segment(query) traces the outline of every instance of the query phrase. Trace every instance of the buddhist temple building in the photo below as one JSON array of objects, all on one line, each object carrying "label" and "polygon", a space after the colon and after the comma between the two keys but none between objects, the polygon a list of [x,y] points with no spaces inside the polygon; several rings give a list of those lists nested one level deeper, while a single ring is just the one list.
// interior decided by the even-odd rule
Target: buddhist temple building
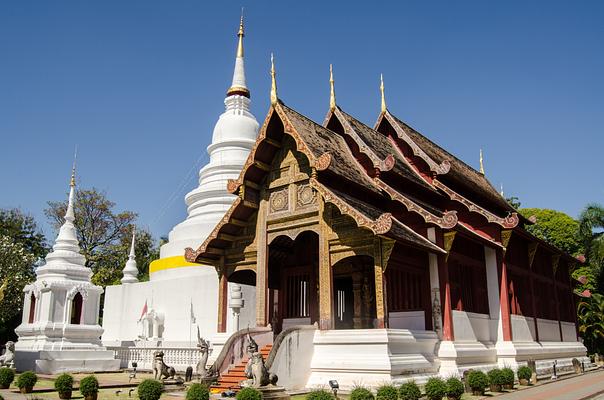
[{"label": "buddhist temple building", "polygon": [[[330,103],[322,125],[304,116],[278,98],[275,69],[272,65],[271,106],[239,176],[228,181],[228,191],[237,197],[224,216],[198,246],[186,248],[186,262],[215,266],[218,279],[216,330],[227,331],[229,284],[235,283],[255,288],[255,328],[250,331],[261,333],[270,352],[267,364],[282,385],[292,388],[323,386],[335,378],[343,389],[358,384],[376,386],[384,382],[423,381],[432,375],[459,375],[469,368],[515,367],[534,358],[539,369],[550,368],[555,360],[560,371],[570,367],[572,358],[586,360],[586,349],[578,339],[573,285],[569,273],[579,261],[528,233],[526,227],[533,223],[519,215],[483,175],[399,119],[387,106],[382,82],[381,110],[373,127],[366,125],[337,105],[333,73],[330,77]],[[215,367],[227,376],[232,362]],[[267,328],[275,335],[266,339]]]}]

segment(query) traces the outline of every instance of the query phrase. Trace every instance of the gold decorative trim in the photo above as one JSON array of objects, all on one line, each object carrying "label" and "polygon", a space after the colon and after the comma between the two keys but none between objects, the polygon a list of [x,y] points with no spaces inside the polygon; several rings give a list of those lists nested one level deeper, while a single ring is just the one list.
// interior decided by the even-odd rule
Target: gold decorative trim
[{"label": "gold decorative trim", "polygon": [[378,187],[389,195],[391,199],[397,201],[405,206],[408,211],[417,213],[423,218],[426,223],[432,223],[444,229],[450,229],[457,225],[458,219],[456,211],[448,211],[444,213],[442,217],[438,217],[425,209],[406,197],[384,182],[380,178],[375,178],[373,181]]},{"label": "gold decorative trim", "polygon": [[412,150],[414,155],[420,158],[425,161],[428,165],[431,171],[439,175],[442,175],[448,173],[450,169],[450,162],[447,160],[442,161],[440,164],[437,163],[422,150],[408,135],[404,130],[394,119],[389,112],[385,112],[384,115],[397,134],[397,137],[407,143]]},{"label": "gold decorative trim", "polygon": [[434,179],[433,181],[433,185],[447,194],[451,200],[453,200],[463,205],[471,212],[477,213],[483,216],[488,222],[497,224],[504,228],[513,228],[517,226],[519,222],[519,218],[517,213],[511,213],[504,218],[499,217],[464,197],[453,190],[438,180]]},{"label": "gold decorative trim", "polygon": [[448,261],[448,258],[457,232],[455,231],[447,231],[449,232],[444,232],[443,237],[443,245],[444,249],[447,253],[445,257],[445,261]]},{"label": "gold decorative trim", "polygon": [[330,153],[328,152],[327,152],[322,154],[322,155],[318,157],[314,165],[316,169],[316,170],[321,171],[327,170],[332,161],[332,157]]},{"label": "gold decorative trim", "polygon": [[512,231],[511,229],[509,230],[501,230],[501,241],[503,248],[503,252],[505,256],[505,254],[510,240],[512,235]]}]

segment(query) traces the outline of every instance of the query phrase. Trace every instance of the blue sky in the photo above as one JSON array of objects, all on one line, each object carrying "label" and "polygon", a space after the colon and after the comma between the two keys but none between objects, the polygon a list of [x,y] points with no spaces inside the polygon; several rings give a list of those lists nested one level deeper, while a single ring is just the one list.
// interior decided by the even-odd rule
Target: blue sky
[{"label": "blue sky", "polygon": [[240,7],[246,6],[246,68],[256,119],[263,121],[269,106],[269,52],[275,52],[280,97],[291,106],[320,123],[328,108],[328,65],[333,62],[338,105],[372,126],[379,111],[379,73],[384,72],[389,110],[476,168],[480,148],[484,148],[486,175],[496,187],[503,183],[506,195],[518,195],[524,206],[558,209],[576,217],[587,202],[604,202],[604,184],[601,178],[604,116],[604,2],[510,1],[503,2],[469,1],[317,2],[303,1],[206,2],[198,1],[39,1],[5,0],[0,3],[0,207],[19,207],[37,217],[46,234],[53,234],[42,214],[47,201],[65,199],[75,143],[79,148],[79,184],[104,190],[119,208],[139,212],[139,222],[160,237],[186,216],[183,197],[194,185],[232,74]]}]

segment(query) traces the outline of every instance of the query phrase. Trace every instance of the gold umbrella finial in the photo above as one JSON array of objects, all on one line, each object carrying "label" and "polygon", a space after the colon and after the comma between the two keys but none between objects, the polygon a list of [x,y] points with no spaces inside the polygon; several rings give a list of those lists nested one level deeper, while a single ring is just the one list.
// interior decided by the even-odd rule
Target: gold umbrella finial
[{"label": "gold umbrella finial", "polygon": [[335,110],[336,106],[335,89],[334,85],[333,70],[332,64],[330,64],[330,109],[331,111]]},{"label": "gold umbrella finial", "polygon": [[243,58],[244,56],[243,39],[245,35],[244,30],[244,21],[243,8],[242,6],[241,14],[239,30],[237,35],[239,39],[238,42],[237,52],[236,57]]},{"label": "gold umbrella finial", "polygon": [[385,97],[384,85],[383,74],[380,74],[380,82],[381,102],[381,112],[384,113],[388,110],[387,109]]},{"label": "gold umbrella finial", "polygon": [[484,175],[485,173],[483,161],[483,151],[484,150],[480,149],[480,156],[479,160],[480,166],[480,173]]},{"label": "gold umbrella finial", "polygon": [[275,69],[274,58],[273,53],[271,53],[271,68],[270,72],[271,78],[271,83],[270,100],[272,105],[273,105],[277,104],[278,100],[277,94],[276,75]]},{"label": "gold umbrella finial", "polygon": [[73,162],[72,171],[70,182],[70,187],[75,187],[76,183],[75,179],[76,169],[77,151],[77,145],[76,145],[74,153],[74,158]]}]

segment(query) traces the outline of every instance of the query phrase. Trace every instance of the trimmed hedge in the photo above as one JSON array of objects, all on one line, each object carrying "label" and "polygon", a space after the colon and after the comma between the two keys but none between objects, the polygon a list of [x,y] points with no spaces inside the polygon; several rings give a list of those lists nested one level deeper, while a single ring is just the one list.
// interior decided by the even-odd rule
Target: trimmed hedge
[{"label": "trimmed hedge", "polygon": [[80,393],[85,397],[91,396],[98,392],[99,388],[99,384],[97,378],[93,375],[89,375],[80,380],[79,389]]},{"label": "trimmed hedge", "polygon": [[3,388],[8,388],[14,380],[15,376],[15,375],[14,371],[10,368],[4,367],[0,369],[0,387]]},{"label": "trimmed hedge", "polygon": [[441,400],[446,393],[447,387],[445,383],[441,378],[437,377],[429,378],[424,388],[426,393],[427,398],[430,400]]},{"label": "trimmed hedge", "polygon": [[139,399],[144,400],[159,400],[163,391],[163,386],[162,382],[152,379],[144,379],[138,386],[138,395]]},{"label": "trimmed hedge", "polygon": [[193,383],[188,389],[186,395],[186,400],[209,400],[210,395],[208,387],[202,384],[198,383]]},{"label": "trimmed hedge", "polygon": [[395,387],[391,385],[381,385],[377,390],[376,396],[376,400],[398,400],[399,394],[399,392],[396,387]]},{"label": "trimmed hedge", "polygon": [[[307,394],[306,399],[307,400],[333,400],[333,397],[331,393],[324,389],[316,389],[318,390],[314,390]],[[248,399],[251,400],[262,400],[260,399]],[[242,399],[237,399],[240,400],[244,400]]]},{"label": "trimmed hedge", "polygon": [[467,377],[468,384],[473,391],[484,391],[488,384],[488,379],[485,373],[478,370],[474,370],[469,373]]},{"label": "trimmed hedge", "polygon": [[368,389],[364,387],[356,387],[351,391],[350,396],[350,400],[374,400],[374,396],[372,392]]},{"label": "trimmed hedge", "polygon": [[17,379],[17,385],[20,389],[25,388],[33,388],[37,381],[37,376],[34,372],[30,371],[27,371],[20,374]]},{"label": "trimmed hedge", "polygon": [[525,379],[530,381],[533,372],[531,368],[527,366],[520,366],[522,367],[518,368],[517,373],[519,379]]},{"label": "trimmed hedge", "polygon": [[73,388],[73,377],[69,374],[65,373],[59,376],[58,376],[54,382],[54,386],[58,393],[67,393],[72,392]]},{"label": "trimmed hedge", "polygon": [[506,367],[501,370],[502,378],[504,386],[505,385],[513,386],[515,382],[515,378],[514,371],[510,368]]},{"label": "trimmed hedge", "polygon": [[422,396],[420,389],[414,381],[410,381],[405,383],[400,387],[399,391],[400,399],[403,400],[419,400]]},{"label": "trimmed hedge", "polygon": [[488,379],[490,385],[503,385],[504,383],[504,377],[501,370],[497,368],[487,371],[487,375]]},{"label": "trimmed hedge", "polygon": [[450,398],[459,400],[462,396],[465,391],[465,387],[461,380],[455,377],[452,377],[446,380],[446,395]]}]

